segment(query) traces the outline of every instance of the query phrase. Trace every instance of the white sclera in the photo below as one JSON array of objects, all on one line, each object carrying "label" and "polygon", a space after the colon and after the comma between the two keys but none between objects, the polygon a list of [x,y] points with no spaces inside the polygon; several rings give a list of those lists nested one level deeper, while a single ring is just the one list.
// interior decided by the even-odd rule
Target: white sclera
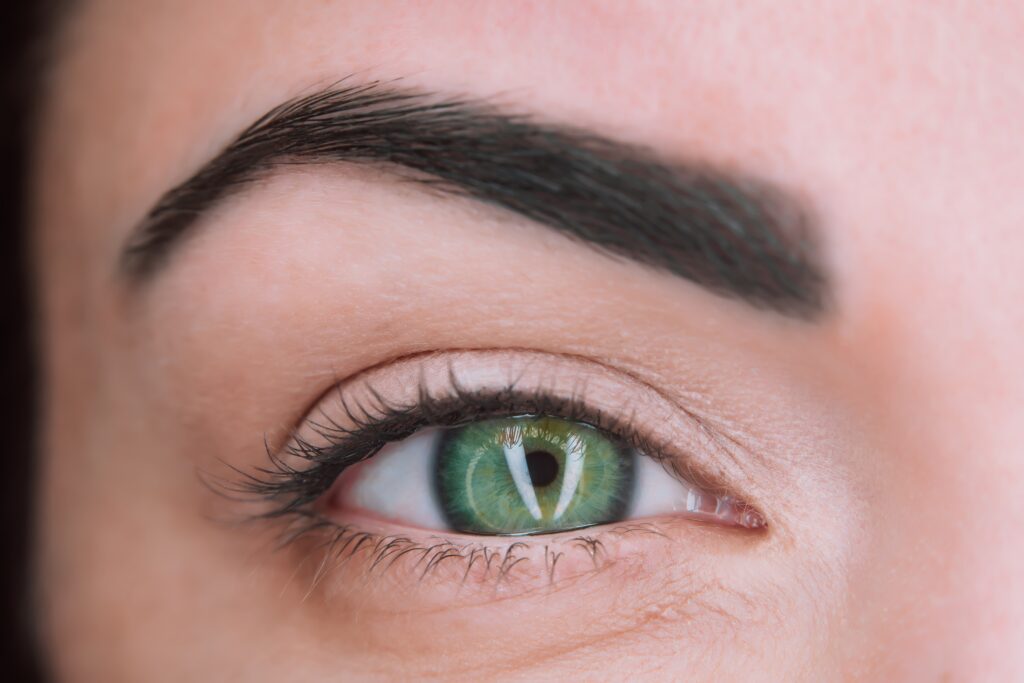
[{"label": "white sclera", "polygon": [[667,471],[660,461],[643,455],[637,455],[635,473],[636,479],[633,503],[626,517],[635,518],[644,518],[688,511],[687,500],[698,490],[682,482]]},{"label": "white sclera", "polygon": [[409,524],[428,529],[445,529],[447,525],[443,518],[434,494],[434,453],[441,435],[441,429],[426,429],[402,441],[390,444],[362,465],[350,491],[349,503],[397,523]]},{"label": "white sclera", "polygon": [[651,458],[640,456],[637,461],[636,480],[636,493],[629,517],[641,518],[673,514],[682,514],[689,518],[722,524],[736,525],[748,528],[758,528],[764,525],[764,520],[760,515],[731,496],[716,494],[680,480],[670,474],[661,463]]},{"label": "white sclera", "polygon": [[[434,530],[443,530],[447,527],[434,492],[434,455],[443,430],[436,428],[421,431],[403,441],[390,444],[361,466],[349,490],[347,503],[399,524],[407,524]],[[680,480],[668,472],[658,460],[639,454],[635,462],[635,486],[632,504],[626,514],[626,519],[639,519],[678,514],[694,519],[757,528],[764,524],[763,519],[730,496],[720,496]]]}]

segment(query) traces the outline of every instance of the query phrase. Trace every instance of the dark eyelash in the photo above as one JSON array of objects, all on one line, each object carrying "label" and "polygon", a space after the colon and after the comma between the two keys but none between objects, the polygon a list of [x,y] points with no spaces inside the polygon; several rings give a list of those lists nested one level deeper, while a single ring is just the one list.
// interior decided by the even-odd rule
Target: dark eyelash
[{"label": "dark eyelash", "polygon": [[[521,541],[502,547],[492,547],[477,541],[462,543],[438,537],[421,542],[399,535],[382,535],[319,519],[306,519],[282,539],[281,546],[317,531],[324,532],[318,542],[321,558],[311,576],[307,595],[315,589],[326,575],[362,551],[366,562],[365,578],[388,571],[405,558],[411,558],[411,566],[421,581],[446,562],[449,567],[455,561],[463,585],[476,568],[480,580],[492,580],[496,585],[507,579],[516,567],[531,560],[517,554],[528,545]],[[543,546],[543,565],[549,584],[554,583],[556,568],[561,558],[574,551],[583,553],[589,557],[595,569],[600,568],[610,558],[603,539],[596,536],[583,534]],[[664,538],[665,534],[650,523],[633,522],[616,525],[605,532],[611,536],[623,536],[629,534],[644,534]]]},{"label": "dark eyelash", "polygon": [[513,385],[497,390],[466,391],[451,374],[448,386],[439,394],[431,394],[423,384],[414,403],[405,405],[393,404],[370,387],[368,403],[353,403],[340,397],[345,425],[324,414],[322,421],[309,420],[309,426],[325,441],[321,445],[294,435],[281,455],[267,447],[269,464],[248,472],[235,470],[242,479],[225,487],[230,493],[270,503],[270,507],[259,514],[260,518],[278,518],[291,515],[310,516],[313,507],[346,469],[373,456],[388,444],[408,438],[421,429],[432,427],[455,427],[484,419],[526,414],[545,415],[588,424],[649,456],[661,459],[662,450],[633,428],[633,417],[619,418],[589,406],[580,394],[562,398],[542,389],[526,393]]}]

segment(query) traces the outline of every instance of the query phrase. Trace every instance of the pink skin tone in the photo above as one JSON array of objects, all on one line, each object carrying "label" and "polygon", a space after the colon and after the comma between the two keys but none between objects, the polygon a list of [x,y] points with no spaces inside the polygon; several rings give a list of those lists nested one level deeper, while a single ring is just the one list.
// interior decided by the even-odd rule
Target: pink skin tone
[{"label": "pink skin tone", "polygon": [[[266,0],[84,0],[65,28],[41,122],[33,196],[45,396],[36,578],[43,639],[58,680],[766,680],[1017,680],[1024,677],[1024,418],[1024,247],[1023,12],[1015,3],[736,3],[283,3]],[[762,531],[725,530],[667,515],[647,520],[659,533],[606,535],[600,562],[567,547],[556,576],[538,570],[542,546],[500,586],[478,576],[460,593],[451,569],[418,583],[409,565],[374,579],[358,557],[311,585],[309,546],[269,551],[273,529],[223,522],[233,511],[195,476],[224,462],[247,469],[264,463],[263,438],[280,447],[341,379],[428,351],[447,356],[472,349],[476,371],[540,357],[538,383],[594,378],[594,401],[628,405],[769,521]],[[613,260],[496,210],[429,195],[365,169],[333,167],[283,173],[219,206],[144,294],[130,293],[113,269],[124,239],[151,204],[270,106],[350,74],[360,79],[393,78],[445,93],[495,96],[509,108],[654,148],[668,157],[700,158],[767,177],[814,203],[835,290],[833,312],[818,324],[795,322],[717,298],[683,281]],[[670,405],[698,413],[738,445],[728,455],[707,445]]]}]

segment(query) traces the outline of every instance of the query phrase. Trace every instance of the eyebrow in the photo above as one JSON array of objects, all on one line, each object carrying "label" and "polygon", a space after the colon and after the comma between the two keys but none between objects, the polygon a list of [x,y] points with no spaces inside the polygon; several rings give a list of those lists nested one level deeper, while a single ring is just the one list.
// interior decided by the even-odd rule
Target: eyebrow
[{"label": "eyebrow", "polygon": [[341,84],[286,102],[263,115],[189,178],[164,194],[130,235],[120,262],[127,277],[137,285],[153,277],[208,210],[256,181],[288,166],[350,163],[379,165],[399,176],[445,193],[500,207],[609,253],[672,273],[713,292],[792,317],[814,319],[825,310],[827,286],[806,207],[790,195],[755,177],[728,173],[700,163],[666,162],[648,149],[615,141],[576,127],[535,121],[531,116],[505,111],[489,101],[438,95],[378,81],[356,85]]}]

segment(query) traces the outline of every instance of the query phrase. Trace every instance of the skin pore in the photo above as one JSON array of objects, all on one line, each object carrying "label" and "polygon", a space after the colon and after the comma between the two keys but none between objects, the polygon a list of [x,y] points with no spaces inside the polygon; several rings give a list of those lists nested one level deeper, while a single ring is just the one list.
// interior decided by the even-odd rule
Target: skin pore
[{"label": "skin pore", "polygon": [[[1022,306],[1024,150],[1019,8],[941,3],[722,4],[582,3],[308,3],[90,0],[74,9],[62,31],[40,125],[33,189],[45,400],[35,587],[45,648],[60,680],[628,680],[1012,680],[1024,674],[1024,556],[1016,540],[1024,526]],[[827,314],[803,320],[714,294],[668,272],[602,253],[503,208],[429,191],[375,166],[334,164],[279,169],[211,207],[143,291],[128,286],[118,268],[134,229],[168,190],[185,181],[269,109],[347,78],[359,83],[400,78],[403,87],[487,100],[551,124],[570,124],[669,159],[693,159],[760,177],[811,205],[832,293]],[[727,529],[668,514],[637,521],[643,529],[593,528],[535,538],[451,538],[458,552],[425,575],[412,552],[386,572],[373,570],[372,541],[335,564],[315,533],[276,550],[283,527],[207,484],[264,466],[318,415],[346,419],[337,397],[367,386],[401,400],[423,377],[443,388],[449,367],[462,385],[508,384],[582,397],[669,448],[671,461],[752,504],[768,523],[762,530]],[[446,533],[332,508],[331,519],[427,547]],[[474,542],[505,559],[516,541],[524,561],[499,574],[467,559]]]}]

